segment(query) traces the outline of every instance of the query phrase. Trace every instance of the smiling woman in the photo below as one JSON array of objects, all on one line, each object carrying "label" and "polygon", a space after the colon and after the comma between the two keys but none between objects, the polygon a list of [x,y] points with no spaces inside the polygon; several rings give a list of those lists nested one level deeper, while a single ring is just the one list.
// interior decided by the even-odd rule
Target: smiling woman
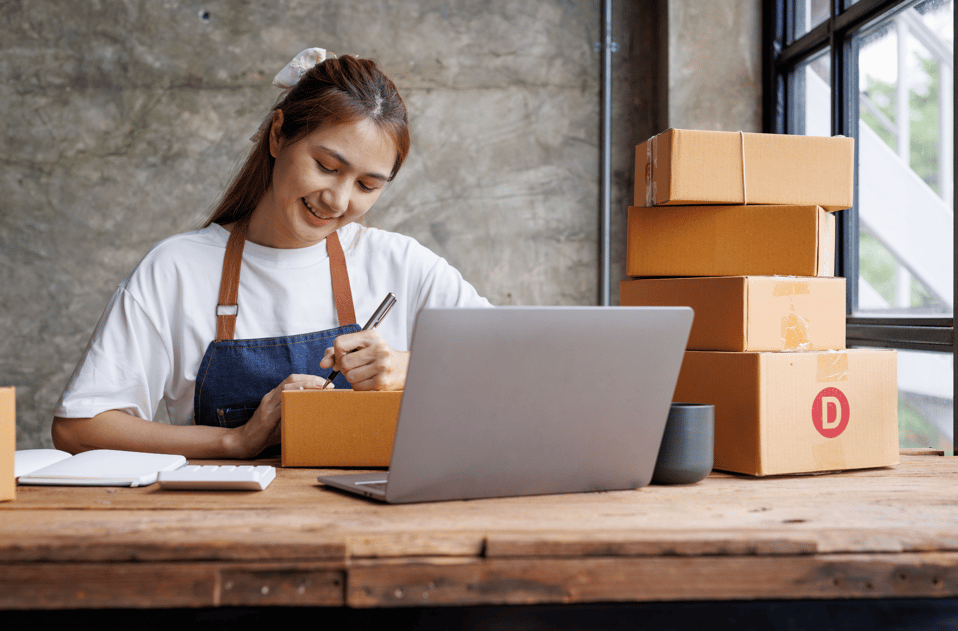
[{"label": "smiling woman", "polygon": [[[409,237],[357,225],[399,170],[409,149],[406,109],[395,87],[374,61],[347,57],[326,60],[323,49],[308,49],[295,58],[273,82],[288,91],[267,116],[250,155],[203,229],[169,238],[154,247],[116,291],[54,412],[53,439],[58,447],[72,452],[101,448],[180,453],[188,457],[251,458],[279,441],[280,403],[283,389],[320,388],[331,371],[339,371],[334,387],[364,390],[400,389],[404,386],[412,328],[419,310],[427,306],[490,306],[453,267]],[[360,332],[356,314],[366,318],[390,291],[399,300],[379,329]],[[166,405],[173,426],[150,422],[160,402]]]},{"label": "smiling woman", "polygon": [[278,110],[269,132],[270,155],[275,159],[272,184],[260,201],[250,218],[249,240],[268,247],[293,248],[315,245],[343,226],[361,218],[381,195],[397,155],[395,144],[376,124],[365,119],[320,128],[297,142],[286,142],[281,131],[283,116]]}]

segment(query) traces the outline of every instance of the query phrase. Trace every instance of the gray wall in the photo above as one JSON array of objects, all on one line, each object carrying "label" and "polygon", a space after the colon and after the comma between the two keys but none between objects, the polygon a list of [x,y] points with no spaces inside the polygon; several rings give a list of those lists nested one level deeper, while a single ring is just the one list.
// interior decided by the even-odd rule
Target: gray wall
[{"label": "gray wall", "polygon": [[669,58],[668,81],[668,127],[693,129],[762,132],[761,4],[760,0],[668,0],[668,38]]},{"label": "gray wall", "polygon": [[[40,1],[2,4],[0,27],[0,161],[0,384],[17,386],[18,448],[48,446],[51,411],[113,289],[157,240],[200,225],[249,146],[248,139],[278,94],[268,82],[291,56],[308,45],[379,59],[400,88],[411,114],[413,149],[402,172],[370,213],[366,223],[412,235],[449,260],[495,304],[595,304],[597,292],[598,56],[591,47],[599,37],[600,3],[594,0],[281,0],[265,3],[236,0],[141,2],[137,0]],[[696,99],[694,90],[716,90],[716,78],[741,66],[744,52],[754,43],[757,58],[759,1],[618,0],[613,35],[620,47],[613,60],[613,303],[617,302],[617,280],[623,276],[625,211],[632,198],[634,145],[669,125],[754,129],[758,74],[734,73],[741,90],[720,91],[719,98]],[[710,70],[709,82],[694,70],[701,60],[732,53],[732,58]]]}]

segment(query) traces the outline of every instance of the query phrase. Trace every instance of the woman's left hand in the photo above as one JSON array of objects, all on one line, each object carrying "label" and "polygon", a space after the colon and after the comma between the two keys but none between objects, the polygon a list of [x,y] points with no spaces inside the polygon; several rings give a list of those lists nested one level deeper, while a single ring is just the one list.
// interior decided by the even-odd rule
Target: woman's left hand
[{"label": "woman's left hand", "polygon": [[332,368],[343,374],[355,390],[400,390],[404,388],[409,362],[409,353],[395,350],[389,346],[375,328],[340,336],[336,338],[332,347],[327,348],[319,367],[326,369]]}]

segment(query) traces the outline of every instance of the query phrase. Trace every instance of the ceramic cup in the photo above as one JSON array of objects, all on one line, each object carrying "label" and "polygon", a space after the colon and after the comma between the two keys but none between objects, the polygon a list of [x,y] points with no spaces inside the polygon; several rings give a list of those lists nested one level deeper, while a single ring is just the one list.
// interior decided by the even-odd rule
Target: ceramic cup
[{"label": "ceramic cup", "polygon": [[663,438],[658,455],[652,479],[653,484],[690,484],[695,483],[707,477],[713,466],[714,434],[714,406],[710,404],[684,403],[672,403]]}]

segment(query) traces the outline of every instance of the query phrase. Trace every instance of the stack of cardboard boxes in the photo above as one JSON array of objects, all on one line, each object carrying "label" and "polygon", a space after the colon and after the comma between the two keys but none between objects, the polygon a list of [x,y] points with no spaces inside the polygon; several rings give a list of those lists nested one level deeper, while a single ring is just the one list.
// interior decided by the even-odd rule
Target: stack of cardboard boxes
[{"label": "stack of cardboard boxes", "polygon": [[696,313],[674,400],[715,404],[715,468],[754,475],[785,474],[885,466],[898,463],[896,355],[890,350],[845,350],[845,280],[832,277],[836,243],[834,213],[853,204],[853,139],[671,129],[637,146],[635,201],[628,214],[627,274],[634,278],[620,282],[621,305],[688,305]]}]

